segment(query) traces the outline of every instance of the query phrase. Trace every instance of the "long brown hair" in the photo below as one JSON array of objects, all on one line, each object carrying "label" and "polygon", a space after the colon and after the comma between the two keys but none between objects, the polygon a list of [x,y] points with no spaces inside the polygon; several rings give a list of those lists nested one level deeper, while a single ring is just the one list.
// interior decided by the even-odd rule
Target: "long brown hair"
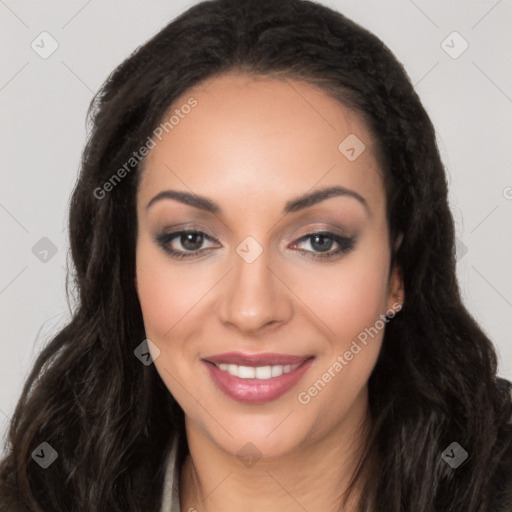
[{"label": "long brown hair", "polygon": [[[92,127],[70,204],[69,235],[74,268],[71,277],[79,298],[71,321],[51,340],[38,357],[24,387],[10,424],[7,455],[0,466],[0,504],[5,511],[157,511],[160,505],[166,458],[176,433],[183,433],[184,415],[152,365],[144,366],[132,353],[145,337],[140,306],[133,280],[137,229],[135,202],[140,164],[134,164],[106,195],[97,192],[149,138],[174,99],[204,79],[231,70],[293,78],[314,83],[363,117],[380,148],[380,163],[385,175],[390,237],[405,236],[393,259],[402,268],[406,300],[401,313],[387,326],[379,359],[368,383],[373,427],[359,471],[372,454],[378,453],[380,462],[361,504],[361,510],[435,512],[485,512],[499,496],[493,484],[497,476],[511,473],[511,426],[506,424],[512,412],[508,383],[497,378],[497,358],[490,340],[465,308],[457,285],[453,219],[448,205],[446,180],[433,126],[402,65],[377,37],[336,11],[306,0],[215,0],[197,4],[171,22],[114,70],[90,104],[89,114]],[[441,456],[454,440],[470,454],[468,460],[454,471]],[[57,460],[44,470],[30,456],[45,441],[59,454]]]}]

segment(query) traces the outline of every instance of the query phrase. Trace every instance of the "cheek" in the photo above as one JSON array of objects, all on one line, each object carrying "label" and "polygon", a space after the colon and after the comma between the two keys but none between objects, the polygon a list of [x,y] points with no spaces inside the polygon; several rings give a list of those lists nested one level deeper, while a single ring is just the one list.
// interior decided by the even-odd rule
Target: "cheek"
[{"label": "cheek", "polygon": [[160,342],[172,338],[175,331],[175,326],[179,326],[180,322],[207,291],[207,284],[202,280],[191,279],[189,274],[180,270],[179,266],[172,264],[167,256],[157,247],[153,247],[143,239],[137,246],[137,261],[136,268],[138,293],[147,334],[149,338],[153,337]]},{"label": "cheek", "polygon": [[302,405],[315,404],[310,408],[306,407],[304,413],[316,416],[326,425],[340,417],[356,402],[356,398],[362,391],[376,363],[387,323],[380,318],[386,311],[388,268],[387,246],[384,238],[374,237],[371,242],[361,247],[334,268],[323,270],[303,282],[302,291],[305,302],[311,305],[321,322],[317,320],[315,324],[324,326],[325,340],[319,351],[322,355],[313,373],[305,383],[298,400]]},{"label": "cheek", "polygon": [[373,257],[364,260],[346,276],[344,283],[344,291],[338,293],[346,295],[343,299],[344,308],[338,318],[337,328],[349,330],[351,337],[357,336],[362,330],[375,324],[380,314],[385,313],[387,285],[387,267],[383,261],[376,261]]},{"label": "cheek", "polygon": [[154,364],[167,387],[177,401],[192,416],[197,413],[185,383],[193,381],[195,368],[190,368],[187,362],[193,357],[195,344],[187,342],[195,337],[195,330],[200,323],[196,322],[192,328],[188,320],[193,317],[193,308],[207,291],[209,286],[202,280],[191,279],[191,276],[172,263],[166,255],[156,247],[142,239],[138,245],[136,265],[138,294],[142,312],[146,335],[160,350],[160,355],[156,359]]},{"label": "cheek", "polygon": [[361,248],[350,254],[336,265],[309,273],[304,272],[305,278],[301,278],[301,286],[296,288],[297,294],[311,309],[317,317],[316,325],[323,325],[323,329],[332,349],[339,350],[352,341],[360,332],[374,324],[386,310],[388,275],[388,260],[385,247],[372,244]]}]

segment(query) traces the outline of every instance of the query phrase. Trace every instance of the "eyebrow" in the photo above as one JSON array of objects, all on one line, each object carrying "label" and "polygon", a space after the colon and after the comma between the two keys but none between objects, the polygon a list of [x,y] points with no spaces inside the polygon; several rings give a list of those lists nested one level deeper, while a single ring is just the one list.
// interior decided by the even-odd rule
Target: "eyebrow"
[{"label": "eyebrow", "polygon": [[[292,213],[315,205],[327,199],[340,196],[351,197],[359,201],[364,207],[367,213],[372,214],[364,197],[352,190],[339,186],[333,186],[308,193],[288,201],[283,210],[283,214]],[[146,210],[159,201],[167,199],[172,199],[187,205],[216,214],[222,214],[222,209],[218,205],[208,198],[183,191],[165,190],[159,193],[150,200],[146,207]]]}]

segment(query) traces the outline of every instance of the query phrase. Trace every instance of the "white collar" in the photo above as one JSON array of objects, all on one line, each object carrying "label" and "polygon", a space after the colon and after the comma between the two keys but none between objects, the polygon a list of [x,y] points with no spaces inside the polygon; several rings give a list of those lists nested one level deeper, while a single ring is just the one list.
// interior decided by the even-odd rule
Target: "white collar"
[{"label": "white collar", "polygon": [[179,491],[179,478],[180,474],[177,464],[178,435],[176,435],[174,439],[172,447],[168,457],[165,477],[163,491],[162,506],[159,512],[180,512]]}]

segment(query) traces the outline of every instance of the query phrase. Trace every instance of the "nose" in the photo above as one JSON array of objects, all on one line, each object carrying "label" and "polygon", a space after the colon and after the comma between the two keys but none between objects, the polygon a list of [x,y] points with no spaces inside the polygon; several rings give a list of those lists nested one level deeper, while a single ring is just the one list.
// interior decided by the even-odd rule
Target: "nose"
[{"label": "nose", "polygon": [[286,280],[271,265],[268,255],[268,251],[264,250],[255,260],[249,263],[236,252],[233,257],[233,269],[225,278],[222,290],[222,305],[220,309],[220,320],[225,325],[235,327],[241,332],[253,334],[266,329],[289,321],[293,314],[292,294],[285,284]]}]

